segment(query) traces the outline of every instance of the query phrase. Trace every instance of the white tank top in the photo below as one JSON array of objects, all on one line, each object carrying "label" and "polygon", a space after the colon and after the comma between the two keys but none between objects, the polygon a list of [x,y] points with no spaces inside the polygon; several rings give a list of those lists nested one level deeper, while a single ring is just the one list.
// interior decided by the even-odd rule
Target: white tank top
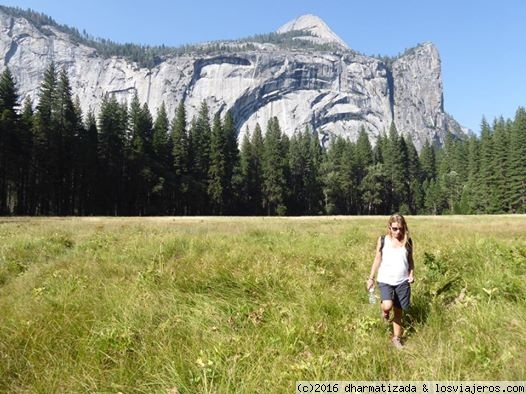
[{"label": "white tank top", "polygon": [[405,247],[395,247],[392,240],[387,236],[385,236],[385,240],[382,252],[382,256],[380,266],[378,271],[377,280],[379,282],[395,286],[407,280],[409,272],[409,267],[407,255],[407,251]]}]

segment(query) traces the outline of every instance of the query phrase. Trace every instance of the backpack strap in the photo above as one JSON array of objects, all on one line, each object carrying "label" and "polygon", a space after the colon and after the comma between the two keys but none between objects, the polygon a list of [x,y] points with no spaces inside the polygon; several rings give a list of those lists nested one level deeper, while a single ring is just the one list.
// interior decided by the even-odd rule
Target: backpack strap
[{"label": "backpack strap", "polygon": [[385,242],[385,235],[382,235],[380,238],[380,252],[382,252]]},{"label": "backpack strap", "polygon": [[410,254],[412,251],[413,245],[412,240],[410,237],[407,241],[406,245],[406,249]]}]

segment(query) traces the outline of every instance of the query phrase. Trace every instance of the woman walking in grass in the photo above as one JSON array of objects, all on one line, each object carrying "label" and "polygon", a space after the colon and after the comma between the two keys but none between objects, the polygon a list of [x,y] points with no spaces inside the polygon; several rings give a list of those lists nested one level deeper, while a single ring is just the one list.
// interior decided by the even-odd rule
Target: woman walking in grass
[{"label": "woman walking in grass", "polygon": [[414,280],[414,269],[412,241],[409,237],[409,231],[405,218],[399,214],[393,214],[388,221],[388,233],[378,239],[375,257],[367,283],[367,290],[375,286],[375,274],[378,273],[376,280],[381,294],[381,311],[383,320],[389,322],[391,310],[393,310],[393,333],[392,342],[395,347],[400,348],[404,347],[401,342],[402,330],[401,322],[402,318],[402,311],[408,309],[410,305],[410,296],[411,292],[410,285]]}]

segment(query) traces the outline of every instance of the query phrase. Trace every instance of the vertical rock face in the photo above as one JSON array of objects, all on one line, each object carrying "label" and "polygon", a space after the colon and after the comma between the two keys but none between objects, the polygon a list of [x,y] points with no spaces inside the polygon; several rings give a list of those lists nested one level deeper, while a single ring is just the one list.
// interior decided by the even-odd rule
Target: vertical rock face
[{"label": "vertical rock face", "polygon": [[389,90],[386,67],[377,60],[352,54],[342,55],[313,53],[307,54],[297,54],[271,53],[263,55],[256,55],[252,60],[253,75],[258,82],[246,87],[241,94],[232,105],[242,131],[247,127],[252,131],[258,121],[262,126],[271,116],[277,116],[283,130],[303,130],[308,126],[327,138],[339,135],[355,138],[363,124],[373,137],[389,128],[391,117],[391,107],[389,99]]},{"label": "vertical rock face", "polygon": [[288,134],[308,129],[317,131],[325,141],[339,135],[355,139],[362,125],[368,132],[373,143],[378,135],[388,130],[393,120],[399,132],[412,137],[418,149],[428,140],[441,144],[446,132],[462,135],[464,130],[443,111],[443,95],[439,53],[431,43],[420,45],[388,64],[376,58],[356,54],[316,16],[308,15],[284,25],[277,34],[293,34],[293,40],[310,43],[314,46],[288,49],[274,43],[254,43],[249,51],[242,42],[229,42],[229,52],[214,51],[207,55],[186,54],[166,57],[154,68],[145,68],[120,57],[103,58],[94,48],[80,44],[55,26],[35,26],[26,19],[14,16],[0,9],[0,53],[16,79],[21,98],[28,96],[36,102],[44,72],[51,61],[68,72],[73,93],[79,97],[83,110],[97,113],[103,96],[109,93],[128,103],[136,92],[141,102],[146,102],[153,114],[164,101],[169,115],[173,115],[178,104],[184,100],[189,120],[196,114],[202,102],[207,102],[212,113],[232,111],[240,132],[252,131],[258,122],[264,130],[270,117],[276,116],[284,132]]},{"label": "vertical rock face", "polygon": [[[411,131],[416,146],[422,146],[428,140],[439,143],[443,142],[444,131],[454,132],[461,127],[444,113],[442,80],[441,79],[441,66],[438,51],[431,43],[425,43],[393,62],[392,68],[393,84],[393,118],[398,129]],[[425,133],[417,132],[424,129]]]}]

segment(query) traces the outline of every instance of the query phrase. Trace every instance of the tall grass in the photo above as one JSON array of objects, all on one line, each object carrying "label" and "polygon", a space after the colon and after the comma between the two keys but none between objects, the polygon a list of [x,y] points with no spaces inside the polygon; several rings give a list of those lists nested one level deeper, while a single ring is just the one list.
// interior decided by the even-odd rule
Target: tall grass
[{"label": "tall grass", "polygon": [[400,352],[389,345],[390,327],[380,322],[378,305],[368,305],[364,284],[372,261],[377,237],[385,230],[387,218],[71,218],[4,219],[0,226],[0,392],[240,393],[265,392],[293,392],[295,380],[523,380],[526,375],[526,216],[408,217],[415,245],[416,281],[413,287],[412,308],[404,318],[406,348]]}]

